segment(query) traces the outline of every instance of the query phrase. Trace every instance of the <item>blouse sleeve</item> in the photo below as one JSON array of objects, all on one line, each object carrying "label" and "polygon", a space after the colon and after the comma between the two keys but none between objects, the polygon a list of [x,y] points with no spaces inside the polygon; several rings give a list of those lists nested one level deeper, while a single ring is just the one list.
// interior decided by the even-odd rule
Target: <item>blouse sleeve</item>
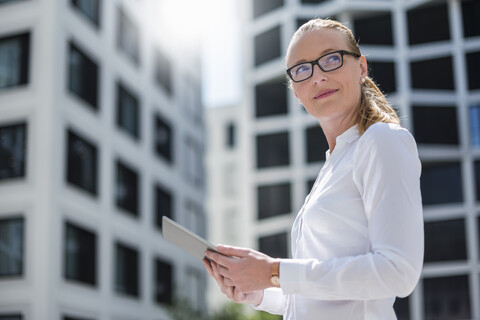
[{"label": "blouse sleeve", "polygon": [[380,299],[397,296],[402,297],[409,295],[413,290],[419,278],[423,262],[423,219],[419,179],[421,168],[415,141],[408,131],[397,126],[383,124],[372,126],[360,137],[353,158],[353,180],[361,195],[366,215],[371,249],[368,253],[356,256],[347,256],[321,261],[315,259],[283,260],[280,265],[280,282],[283,292],[287,294],[300,294],[312,298],[326,300],[357,300]]},{"label": "blouse sleeve", "polygon": [[269,288],[264,290],[264,296],[262,301],[259,306],[254,307],[254,309],[267,312],[273,314],[283,315],[285,312],[285,300],[286,298],[281,289],[277,288]]}]

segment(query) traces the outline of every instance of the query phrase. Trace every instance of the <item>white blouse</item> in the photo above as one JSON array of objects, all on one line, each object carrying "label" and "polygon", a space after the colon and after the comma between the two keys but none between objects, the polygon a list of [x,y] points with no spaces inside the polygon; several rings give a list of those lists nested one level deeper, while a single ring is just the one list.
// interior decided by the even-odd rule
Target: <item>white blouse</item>
[{"label": "white blouse", "polygon": [[282,259],[280,265],[280,279],[281,289],[271,288],[265,290],[263,300],[257,309],[284,315],[284,320],[309,320],[316,319],[339,320],[348,319],[383,320],[396,319],[393,306],[396,296],[405,297],[412,292],[419,278],[423,262],[423,218],[419,178],[421,167],[415,141],[407,130],[397,125],[381,123],[375,123],[360,137],[357,126],[353,126],[337,138],[335,150],[330,155],[328,151],[326,160],[309,195],[297,216],[292,229],[292,259]]}]

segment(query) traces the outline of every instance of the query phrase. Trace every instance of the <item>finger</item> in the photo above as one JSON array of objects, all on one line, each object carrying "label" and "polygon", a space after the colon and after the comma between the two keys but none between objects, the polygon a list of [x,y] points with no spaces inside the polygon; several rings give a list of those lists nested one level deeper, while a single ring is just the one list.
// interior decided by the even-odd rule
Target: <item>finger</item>
[{"label": "finger", "polygon": [[214,278],[213,270],[211,264],[207,259],[203,259],[203,263],[205,268],[211,277],[212,276]]},{"label": "finger", "polygon": [[214,277],[220,287],[222,292],[225,293],[226,287],[224,283],[224,277],[219,274],[218,270],[218,266],[217,264],[213,262],[212,265],[212,266]]},{"label": "finger", "polygon": [[231,277],[231,273],[228,269],[221,265],[217,265],[217,270],[219,274],[223,277]]},{"label": "finger", "polygon": [[216,262],[216,263],[221,265],[227,268],[227,269],[232,266],[235,262],[235,259],[231,257],[226,256],[220,253],[212,251],[207,251],[205,254],[206,257],[211,260]]},{"label": "finger", "polygon": [[214,277],[221,286],[223,284],[223,280],[221,275],[219,274],[218,269],[218,265],[214,262],[211,263],[212,267],[213,275]]},{"label": "finger", "polygon": [[235,285],[233,281],[229,278],[224,278],[224,281],[223,281],[226,286],[233,286]]},{"label": "finger", "polygon": [[234,288],[234,301],[237,303],[241,303],[245,301],[246,297],[246,295],[242,292],[236,288]]},{"label": "finger", "polygon": [[234,300],[234,287],[230,287],[232,286],[226,288],[226,293],[227,297],[233,300]]},{"label": "finger", "polygon": [[246,248],[232,246],[222,245],[221,244],[216,246],[217,249],[221,254],[229,256],[242,257],[244,257],[248,255],[251,251],[250,249]]}]

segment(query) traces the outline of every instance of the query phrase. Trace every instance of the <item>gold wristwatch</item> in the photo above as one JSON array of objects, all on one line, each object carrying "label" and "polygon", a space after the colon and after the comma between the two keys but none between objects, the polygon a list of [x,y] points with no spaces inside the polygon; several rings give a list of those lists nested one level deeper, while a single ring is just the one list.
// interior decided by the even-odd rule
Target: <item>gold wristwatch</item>
[{"label": "gold wristwatch", "polygon": [[275,287],[280,287],[279,270],[280,265],[280,261],[276,261],[272,266],[272,271],[270,281],[271,279],[271,284]]}]

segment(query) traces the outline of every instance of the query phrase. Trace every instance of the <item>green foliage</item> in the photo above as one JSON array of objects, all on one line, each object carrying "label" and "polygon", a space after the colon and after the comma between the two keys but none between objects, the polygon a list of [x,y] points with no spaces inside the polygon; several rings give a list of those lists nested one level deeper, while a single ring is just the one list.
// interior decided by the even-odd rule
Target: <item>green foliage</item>
[{"label": "green foliage", "polygon": [[276,315],[272,315],[266,312],[245,310],[249,308],[241,304],[237,304],[232,302],[226,304],[221,308],[211,314],[205,314],[194,309],[189,301],[185,299],[178,299],[170,306],[166,308],[171,320],[281,320],[283,317]]},{"label": "green foliage", "polygon": [[281,320],[282,318],[281,316],[277,315],[270,314],[266,312],[260,311],[255,311],[249,318],[248,316],[248,320]]},{"label": "green foliage", "polygon": [[245,319],[244,306],[240,304],[232,303],[227,303],[219,310],[214,313],[211,318],[213,320],[243,320]]},{"label": "green foliage", "polygon": [[188,320],[192,319],[199,320],[207,320],[211,319],[208,316],[197,310],[192,306],[189,300],[185,299],[175,299],[171,305],[167,307],[167,312],[169,315],[171,320]]}]

